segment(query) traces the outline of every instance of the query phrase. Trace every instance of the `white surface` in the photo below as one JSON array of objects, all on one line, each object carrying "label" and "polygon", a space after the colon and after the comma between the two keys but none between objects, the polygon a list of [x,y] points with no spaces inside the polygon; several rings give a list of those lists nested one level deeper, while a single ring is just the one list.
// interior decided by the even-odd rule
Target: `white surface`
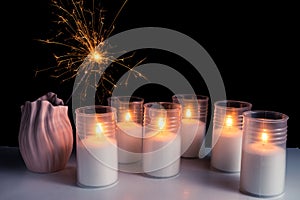
[{"label": "white surface", "polygon": [[[211,168],[209,158],[201,159],[181,159],[181,170],[179,175],[175,177],[167,179],[158,179],[146,177],[141,174],[132,174],[119,172],[119,178],[117,184],[109,188],[103,189],[89,189],[81,188],[76,185],[76,166],[75,157],[73,156],[65,169],[56,173],[48,174],[40,174],[29,172],[26,168],[21,158],[17,148],[12,148],[0,147],[0,200],[16,199],[29,200],[51,199],[60,200],[75,200],[79,199],[98,200],[102,199],[107,200],[155,200],[203,200],[251,200],[260,199],[239,193],[239,173],[222,173]],[[280,197],[271,199],[294,200],[299,200],[300,192],[300,149],[287,149],[287,171],[285,193]]]}]

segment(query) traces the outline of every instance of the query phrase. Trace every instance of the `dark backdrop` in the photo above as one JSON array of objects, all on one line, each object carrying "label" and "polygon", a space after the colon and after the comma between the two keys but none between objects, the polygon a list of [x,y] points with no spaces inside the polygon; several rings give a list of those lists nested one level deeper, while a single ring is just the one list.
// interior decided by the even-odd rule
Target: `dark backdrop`
[{"label": "dark backdrop", "polygon": [[[258,3],[216,4],[209,4],[198,1],[189,1],[153,0],[149,1],[129,0],[115,23],[115,28],[112,35],[129,29],[148,26],[163,27],[179,31],[195,40],[204,47],[216,64],[222,76],[226,89],[227,99],[243,100],[253,103],[253,109],[273,110],[289,115],[287,147],[300,147],[300,141],[297,136],[298,132],[296,127],[299,119],[297,101],[299,81],[296,71],[299,66],[297,55],[299,58],[298,41],[299,32],[295,29],[299,22],[295,5],[279,3],[265,4]],[[0,145],[18,146],[18,133],[21,114],[20,107],[25,101],[32,101],[50,91],[54,92],[65,101],[70,97],[73,85],[73,80],[63,83],[46,73],[35,76],[35,69],[50,67],[56,64],[53,55],[55,48],[34,40],[40,38],[47,38],[56,27],[52,23],[53,15],[49,0],[18,1],[10,1],[9,5],[2,5],[2,26],[1,24],[2,46],[1,84],[2,90],[2,137],[0,141]],[[170,53],[157,50],[142,50],[137,53],[137,58],[148,57],[144,63],[151,62],[163,63],[176,69],[183,73],[199,93],[209,96],[207,89],[201,80],[201,76],[197,75],[189,64],[177,56]],[[146,101],[165,101],[170,100],[171,91],[159,85],[146,85],[135,93],[144,97]],[[101,5],[106,11],[108,25],[124,1],[119,1],[102,0]],[[71,107],[71,103],[66,104]]]}]

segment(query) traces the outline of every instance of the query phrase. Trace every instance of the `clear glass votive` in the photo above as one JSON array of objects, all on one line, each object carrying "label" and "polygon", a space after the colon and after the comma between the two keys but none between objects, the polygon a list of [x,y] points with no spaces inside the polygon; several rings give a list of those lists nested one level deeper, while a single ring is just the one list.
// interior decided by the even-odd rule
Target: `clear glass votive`
[{"label": "clear glass votive", "polygon": [[101,187],[110,186],[118,182],[118,154],[115,134],[116,114],[116,109],[109,106],[96,105],[94,106],[89,106],[77,108],[75,111],[76,117],[76,132],[77,137],[76,146],[77,178],[77,184],[82,187]]},{"label": "clear glass votive", "polygon": [[256,110],[258,111],[248,111],[243,114],[244,120],[242,154],[242,159],[240,179],[240,191],[247,194],[260,197],[271,197],[283,194],[285,186],[286,166],[286,152],[287,130],[287,126],[288,116],[282,113],[271,111]]},{"label": "clear glass votive", "polygon": [[209,97],[203,95],[189,94],[177,94],[172,96],[173,102],[181,104],[182,108],[181,132],[181,142],[182,140],[181,149],[181,157],[186,158],[198,158],[200,149],[204,141],[206,130],[206,123],[208,111],[208,103]]},{"label": "clear glass votive", "polygon": [[138,162],[142,160],[142,135],[143,109],[144,99],[140,97],[132,96],[114,96],[108,98],[108,105],[116,108],[117,114],[116,134],[118,146],[118,162],[122,164],[128,164]]},{"label": "clear glass votive", "polygon": [[248,102],[233,100],[222,100],[214,103],[213,131],[212,143],[211,162],[212,167],[216,169],[220,170],[224,172],[240,172],[241,163],[242,141],[243,116],[243,112],[251,110],[252,104]]},{"label": "clear glass votive", "polygon": [[179,174],[180,168],[181,144],[180,126],[181,124],[181,105],[177,103],[167,102],[152,102],[144,104],[144,119],[143,154],[143,169],[145,174],[152,177],[160,178],[164,178],[173,177]]}]

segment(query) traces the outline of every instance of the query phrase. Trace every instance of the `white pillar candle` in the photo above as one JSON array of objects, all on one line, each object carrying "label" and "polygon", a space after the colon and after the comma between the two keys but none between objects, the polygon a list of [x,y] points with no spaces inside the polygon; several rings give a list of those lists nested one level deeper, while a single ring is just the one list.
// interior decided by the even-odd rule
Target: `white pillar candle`
[{"label": "white pillar candle", "polygon": [[119,163],[132,163],[140,161],[142,158],[141,154],[142,148],[142,126],[139,124],[134,122],[126,121],[124,122],[119,122],[117,123],[116,134],[118,146],[118,159]]},{"label": "white pillar candle", "polygon": [[245,145],[243,149],[242,166],[240,187],[241,187],[243,192],[252,194],[260,196],[272,196],[277,195],[283,193],[285,184],[286,156],[285,149],[279,146],[270,143],[260,142],[256,142]]},{"label": "white pillar candle", "polygon": [[[77,149],[76,153],[77,163],[77,180],[79,185],[89,187],[101,187],[110,185],[116,182],[118,178],[118,160],[117,149],[115,140],[110,139],[104,135],[96,132],[94,136],[88,136],[82,139],[78,138]],[[96,130],[101,129],[101,125],[97,124],[98,128]]]},{"label": "white pillar candle", "polygon": [[206,131],[206,120],[207,116],[208,102],[209,98],[207,96],[192,94],[177,94],[172,96],[173,102],[178,103],[182,105],[181,133],[182,144],[181,149],[181,156],[184,158],[199,158],[200,148],[205,148],[203,144],[204,139]]},{"label": "white pillar candle", "polygon": [[201,144],[202,144],[205,134],[206,127],[205,123],[204,123],[197,119],[192,119],[186,118],[181,120],[181,142],[182,140],[181,149],[181,153],[182,157],[189,157],[194,158],[198,157]]},{"label": "white pillar candle", "polygon": [[241,163],[241,159],[242,137],[242,130],[236,127],[233,127],[229,124],[231,123],[229,120],[223,128],[219,128],[214,130],[213,141],[214,145],[212,149],[211,163],[214,168],[224,171],[229,172],[238,172],[240,171]]},{"label": "white pillar candle", "polygon": [[146,135],[150,135],[144,141],[144,147],[143,145],[144,150],[143,165],[144,172],[149,175],[155,177],[170,177],[174,176],[178,174],[180,169],[181,142],[181,137],[179,133],[170,132],[166,131],[161,131],[159,132],[150,132]]},{"label": "white pillar candle", "polygon": [[212,145],[211,160],[211,164],[213,168],[220,170],[224,172],[240,172],[241,168],[241,159],[243,131],[243,113],[246,111],[251,109],[252,104],[246,102],[231,100],[224,100],[222,101],[218,101],[214,103],[214,107],[213,132]]}]

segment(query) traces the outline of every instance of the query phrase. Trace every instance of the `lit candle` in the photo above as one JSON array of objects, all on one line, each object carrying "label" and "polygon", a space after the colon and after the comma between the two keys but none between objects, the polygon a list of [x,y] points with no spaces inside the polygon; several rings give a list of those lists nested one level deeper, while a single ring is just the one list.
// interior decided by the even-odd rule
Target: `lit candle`
[{"label": "lit candle", "polygon": [[181,142],[182,140],[181,149],[181,153],[182,157],[189,157],[194,158],[198,157],[199,151],[205,135],[206,126],[204,122],[203,122],[198,119],[191,118],[192,116],[191,109],[187,108],[185,111],[184,116],[181,121]]},{"label": "lit candle", "polygon": [[234,116],[228,115],[225,118],[225,125],[214,129],[214,133],[213,137],[215,144],[212,149],[211,163],[214,168],[224,171],[231,172],[240,172],[241,160],[242,135],[242,130],[234,124]]},{"label": "lit candle", "polygon": [[204,142],[206,130],[206,123],[208,111],[209,97],[202,95],[190,93],[191,94],[176,94],[172,96],[173,102],[181,104],[182,108],[181,132],[182,145],[181,148],[181,156],[184,158],[199,158],[203,156],[199,154],[205,150],[205,144]]},{"label": "lit candle", "polygon": [[137,123],[132,121],[130,112],[126,112],[123,120],[117,123],[116,135],[118,144],[118,159],[119,163],[132,163],[140,161],[142,157],[141,158],[142,148],[142,127],[141,125]]},{"label": "lit candle", "polygon": [[243,113],[250,110],[253,104],[247,102],[232,100],[223,100],[221,101],[216,101],[214,104],[214,111],[212,139],[211,164],[213,168],[220,170],[224,172],[240,172],[241,162],[241,157],[243,121]]},{"label": "lit candle", "polygon": [[286,156],[285,149],[279,146],[272,144],[269,140],[269,135],[265,130],[261,132],[261,138],[257,141],[252,143],[246,144],[243,149],[241,178],[240,185],[243,191],[244,192],[260,196],[271,196],[280,194],[284,191],[285,179]]},{"label": "lit candle", "polygon": [[162,117],[157,119],[157,131],[153,131],[147,132],[147,138],[144,139],[144,147],[143,145],[144,150],[143,167],[145,173],[151,176],[156,177],[170,177],[174,176],[178,174],[180,169],[181,142],[181,137],[179,132],[172,132],[165,129],[166,123],[166,119]]},{"label": "lit candle", "polygon": [[118,158],[116,144],[115,140],[108,137],[104,134],[105,132],[101,123],[96,123],[95,127],[91,127],[91,130],[94,130],[95,134],[93,135],[89,135],[82,139],[78,137],[77,150],[77,176],[78,184],[82,186],[91,187],[98,187],[110,185],[116,182],[118,178]]}]

